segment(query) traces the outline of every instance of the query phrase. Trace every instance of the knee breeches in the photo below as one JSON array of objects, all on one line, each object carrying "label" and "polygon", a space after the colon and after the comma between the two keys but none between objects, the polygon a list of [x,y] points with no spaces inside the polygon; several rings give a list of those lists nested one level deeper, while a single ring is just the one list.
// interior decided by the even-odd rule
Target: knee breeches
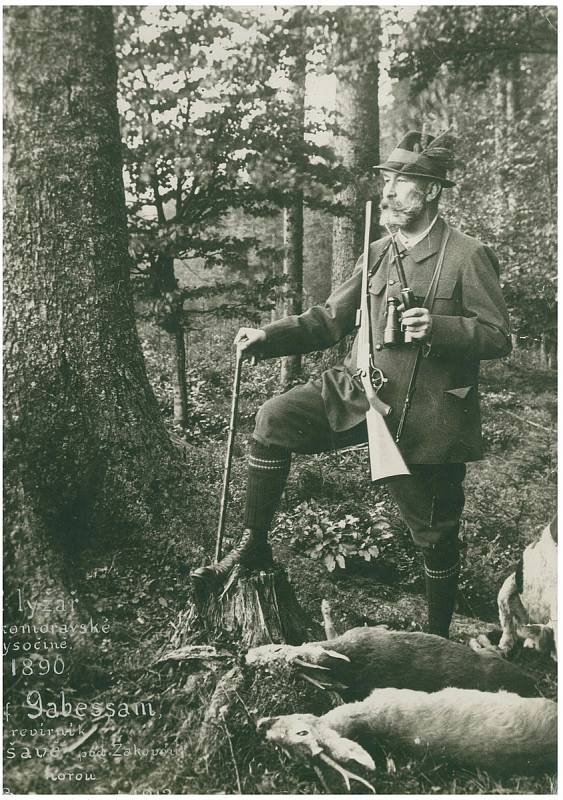
[{"label": "knee breeches", "polygon": [[[450,551],[457,551],[459,522],[464,504],[463,482],[465,475],[465,464],[460,463],[444,464],[409,464],[411,475],[390,478],[386,482],[410,531],[416,546],[434,552],[441,561]],[[309,382],[270,399],[261,407],[257,415],[254,438],[265,447],[278,447],[301,454],[325,452],[367,442],[367,427],[365,422],[347,431],[335,432],[329,426],[319,384]]]}]

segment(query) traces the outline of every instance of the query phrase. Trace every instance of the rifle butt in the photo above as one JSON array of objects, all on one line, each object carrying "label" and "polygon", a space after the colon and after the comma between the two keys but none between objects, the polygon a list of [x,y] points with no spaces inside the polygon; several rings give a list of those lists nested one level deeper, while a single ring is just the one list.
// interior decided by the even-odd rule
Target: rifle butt
[{"label": "rifle butt", "polygon": [[371,475],[372,482],[396,476],[411,474],[380,413],[371,408],[366,413],[366,419],[368,435]]}]

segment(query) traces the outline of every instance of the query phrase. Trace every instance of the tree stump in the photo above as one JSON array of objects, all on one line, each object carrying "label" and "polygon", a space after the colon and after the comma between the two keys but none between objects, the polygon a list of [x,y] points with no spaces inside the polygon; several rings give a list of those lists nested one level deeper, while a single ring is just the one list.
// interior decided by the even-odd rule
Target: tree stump
[{"label": "tree stump", "polygon": [[301,606],[283,568],[277,565],[273,569],[232,578],[220,593],[204,593],[196,590],[195,603],[200,618],[211,640],[215,640],[222,632],[226,632],[245,648],[272,643],[300,644],[323,635],[320,625],[311,620]]}]

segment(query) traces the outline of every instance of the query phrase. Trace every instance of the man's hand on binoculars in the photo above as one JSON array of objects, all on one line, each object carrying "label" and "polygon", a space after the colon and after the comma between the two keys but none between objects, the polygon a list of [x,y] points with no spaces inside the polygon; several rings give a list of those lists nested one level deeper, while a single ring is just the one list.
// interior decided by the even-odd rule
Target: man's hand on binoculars
[{"label": "man's hand on binoculars", "polygon": [[247,359],[251,359],[254,365],[257,359],[257,349],[261,343],[265,341],[266,335],[262,329],[248,328],[240,328],[234,339],[234,344],[237,349],[237,358],[241,357]]},{"label": "man's hand on binoculars", "polygon": [[399,306],[399,311],[402,311],[401,322],[402,329],[410,334],[411,339],[421,341],[429,338],[432,330],[432,318],[430,312],[425,308],[420,308],[416,307],[405,310],[403,306]]}]

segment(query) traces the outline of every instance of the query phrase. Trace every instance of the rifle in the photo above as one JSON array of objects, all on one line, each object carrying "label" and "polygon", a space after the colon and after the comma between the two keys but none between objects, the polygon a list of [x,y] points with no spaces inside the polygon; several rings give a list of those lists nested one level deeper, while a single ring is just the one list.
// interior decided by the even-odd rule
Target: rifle
[{"label": "rifle", "polygon": [[366,414],[371,473],[372,481],[400,475],[408,475],[410,472],[383,419],[392,413],[392,409],[378,397],[377,392],[387,380],[381,371],[373,365],[371,350],[368,280],[369,270],[369,245],[371,221],[372,201],[366,202],[361,302],[356,321],[359,326],[357,356],[357,374],[360,378],[370,406]]}]

